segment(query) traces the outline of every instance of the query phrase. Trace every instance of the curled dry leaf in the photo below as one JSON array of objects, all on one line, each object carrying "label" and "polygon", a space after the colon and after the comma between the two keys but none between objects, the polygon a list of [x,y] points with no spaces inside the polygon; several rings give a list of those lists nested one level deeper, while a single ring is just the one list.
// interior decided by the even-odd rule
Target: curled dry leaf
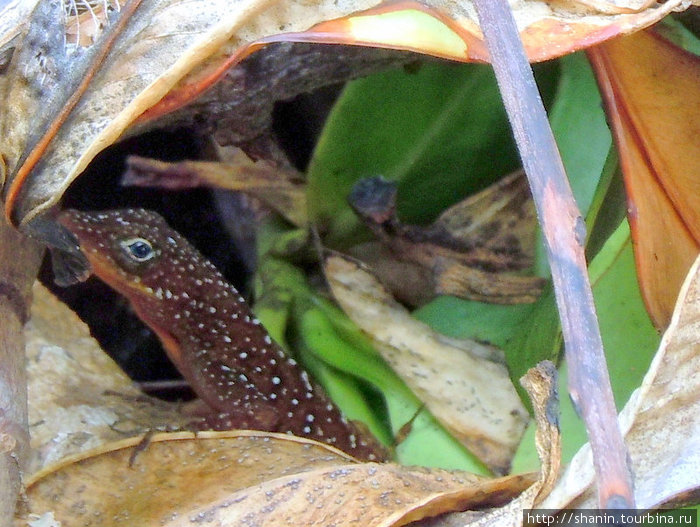
[{"label": "curled dry leaf", "polygon": [[[635,476],[635,495],[637,506],[641,509],[655,508],[689,499],[689,503],[697,502],[700,492],[700,378],[700,258],[695,261],[682,288],[669,327],[664,335],[658,351],[641,386],[633,395],[619,416],[620,426],[625,436]],[[594,475],[589,446],[585,445],[574,458],[569,468],[546,501],[541,506],[545,508],[581,507],[592,508],[595,502],[595,491],[591,487]]]},{"label": "curled dry leaf", "polygon": [[171,163],[133,156],[127,159],[128,169],[123,178],[122,183],[128,185],[166,188],[176,190],[205,186],[243,192],[260,200],[295,225],[302,226],[307,224],[306,195],[302,177],[296,172],[275,167],[271,163],[261,160],[254,162],[242,151],[237,149],[232,159],[225,162],[188,161]]},{"label": "curled dry leaf", "polygon": [[[523,269],[532,266],[535,242],[536,220],[534,207],[524,173],[520,172],[507,177],[448,209],[432,224],[426,227],[401,224],[396,214],[397,184],[378,178],[363,179],[356,184],[349,198],[350,205],[381,242],[391,250],[395,260],[409,262],[423,268],[423,275],[434,290],[434,294],[447,294],[480,301],[509,304],[535,301],[541,292],[545,280],[538,277],[515,275],[509,272]],[[384,263],[376,267],[383,272],[381,278],[401,289],[401,278],[392,275],[391,267]],[[410,293],[400,291],[398,297],[410,297]],[[402,273],[406,266],[398,266],[394,272]]]},{"label": "curled dry leaf", "polygon": [[376,278],[356,262],[339,256],[329,256],[325,263],[325,272],[335,299],[350,318],[370,337],[377,350],[440,422],[468,448],[493,470],[499,473],[505,473],[522,434],[528,416],[510,380],[506,367],[495,359],[499,356],[498,350],[473,341],[452,339],[438,334],[427,325],[412,318],[406,309],[395,301]]},{"label": "curled dry leaf", "polygon": [[27,485],[30,512],[39,515],[51,514],[65,526],[96,523],[103,526],[132,525],[196,526],[204,520],[210,525],[329,525],[401,525],[415,519],[461,508],[504,505],[533,483],[533,475],[522,475],[487,481],[469,474],[435,469],[412,468],[389,464],[357,463],[339,451],[322,444],[285,435],[242,432],[158,434],[143,442],[136,438],[109,445],[104,449],[65,461],[36,475]]},{"label": "curled dry leaf", "polygon": [[118,366],[100,348],[90,334],[89,328],[69,309],[42,286],[35,284],[31,318],[26,327],[26,342],[29,408],[32,453],[28,469],[31,473],[68,455],[76,454],[128,436],[142,434],[149,430],[182,428],[191,420],[183,417],[175,406],[143,395]]},{"label": "curled dry leaf", "polygon": [[[334,2],[276,2],[272,0],[240,0],[233,4],[228,0],[169,1],[131,0],[114,17],[115,21],[102,33],[98,42],[86,50],[73,53],[63,44],[65,35],[57,2],[42,2],[32,15],[33,23],[7,73],[6,98],[15,102],[2,114],[4,177],[12,183],[5,189],[9,215],[17,223],[26,222],[55,203],[68,185],[100,151],[116,141],[138,117],[160,100],[185,76],[208,61],[218,65],[243,45],[280,31],[301,31],[320,21],[345,15],[347,6],[338,7]],[[353,8],[362,9],[373,5],[369,0],[356,0]],[[235,63],[248,53],[241,53]]]},{"label": "curled dry leaf", "polygon": [[[17,224],[24,224],[57,203],[67,186],[101,150],[118,140],[138,119],[143,123],[188,104],[218,81],[247,55],[271,42],[331,42],[403,49],[463,60],[488,60],[472,4],[437,0],[420,4],[409,0],[381,6],[376,0],[356,0],[346,4],[328,0],[285,2],[270,0],[167,0],[129,0],[119,11],[107,1],[108,19],[92,44],[66,46],[68,33],[62,19],[62,2],[41,1],[31,16],[31,25],[4,78],[4,96],[14,104],[5,106],[2,117],[3,175],[8,216]],[[577,2],[558,2],[556,8],[543,0],[515,4],[514,13],[532,60],[545,60],[651,24],[673,10],[685,5],[683,0],[673,0],[643,10],[644,5],[621,6],[602,1],[593,5],[593,10]],[[610,7],[603,10],[617,14],[601,14],[600,5]],[[317,87],[324,84],[316,79],[312,84]]]},{"label": "curled dry leaf", "polygon": [[[412,51],[462,61],[488,62],[489,58],[474,8],[470,2],[459,3],[436,0],[425,2],[403,0],[389,3],[375,2],[371,7],[363,7],[357,2],[342,16],[312,25],[305,31],[271,35],[240,49],[231,48],[225,53],[194,71],[176,87],[158,104],[148,112],[150,118],[183,106],[195,96],[208,88],[222,76],[226,68],[234,65],[244,56],[263,45],[274,42],[310,42],[358,45]],[[652,24],[670,12],[685,7],[682,0],[668,2],[659,8],[643,3],[621,1],[616,4],[604,1],[589,0],[585,2],[572,0],[558,3],[555,9],[546,0],[515,4],[512,8],[530,59],[534,61],[549,59],[590,46],[617,35],[631,32]]]},{"label": "curled dry leaf", "polygon": [[542,464],[536,493],[532,504],[536,504],[549,494],[558,477],[561,461],[561,440],[559,426],[559,399],[557,387],[557,371],[555,365],[550,361],[543,361],[529,371],[519,380],[528,393],[533,405],[536,427],[535,439],[538,456]]},{"label": "curled dry leaf", "polygon": [[[469,474],[442,470],[384,464],[367,464],[345,465],[310,472],[301,476],[289,476],[267,482],[256,488],[238,492],[229,498],[211,506],[207,515],[216,525],[228,526],[251,524],[263,526],[325,526],[331,524],[337,527],[363,525],[378,527],[394,527],[453,510],[503,506],[532,484],[532,475],[520,475],[491,480],[477,480]],[[188,524],[172,523],[167,527]]]},{"label": "curled dry leaf", "polygon": [[143,439],[138,437],[108,444],[101,448],[68,458],[37,473],[26,483],[30,513],[40,515],[51,512],[64,525],[162,525],[179,518],[187,524],[188,518],[196,518],[201,509],[240,490],[268,480],[319,468],[351,463],[352,459],[341,452],[314,442],[278,434],[241,431],[237,432],[206,432],[196,435],[190,432],[159,434]]},{"label": "curled dry leaf", "polygon": [[483,511],[480,525],[501,525],[522,518],[522,509],[530,507],[538,494],[549,485],[558,468],[558,432],[554,410],[556,403],[554,368],[545,365],[529,373],[529,382],[525,384],[532,397],[538,424],[537,443],[544,467],[539,477],[527,474],[492,480],[460,472],[399,466],[391,464],[358,463],[344,453],[326,445],[285,435],[247,431],[161,434],[124,440],[68,458],[35,474],[27,483],[27,507],[15,525],[25,525],[27,515],[60,522],[65,526],[98,524],[104,526],[133,525],[174,527],[206,523],[221,526],[248,524],[279,526],[326,525],[331,521],[338,526],[364,524],[376,526],[396,526],[457,510],[477,509]]},{"label": "curled dry leaf", "polygon": [[606,104],[619,152],[629,204],[628,210],[640,287],[649,313],[657,328],[664,329],[669,323],[679,290],[689,268],[700,250],[700,156],[700,59],[652,32],[640,32],[634,35],[612,41],[589,51]]}]

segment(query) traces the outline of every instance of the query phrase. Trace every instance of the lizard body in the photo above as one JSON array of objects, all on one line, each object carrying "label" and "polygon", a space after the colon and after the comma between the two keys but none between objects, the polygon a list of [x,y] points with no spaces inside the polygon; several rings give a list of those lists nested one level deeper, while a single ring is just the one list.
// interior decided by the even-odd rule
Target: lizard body
[{"label": "lizard body", "polygon": [[328,443],[359,458],[371,460],[385,459],[386,452],[375,439],[346,419],[318,385],[311,380],[306,372],[275,343],[248,307],[240,294],[209,261],[157,214],[143,209],[125,209],[100,212],[63,211],[57,220],[76,237],[91,266],[93,273],[128,299],[138,316],[156,332],[170,358],[200,398],[217,412],[217,428],[247,428],[266,431],[286,432]]}]

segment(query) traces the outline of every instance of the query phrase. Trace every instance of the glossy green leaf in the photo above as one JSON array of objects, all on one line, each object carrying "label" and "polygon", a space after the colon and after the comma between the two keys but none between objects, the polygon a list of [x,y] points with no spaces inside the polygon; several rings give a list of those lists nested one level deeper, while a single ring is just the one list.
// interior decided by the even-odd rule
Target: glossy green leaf
[{"label": "glossy green leaf", "polygon": [[332,239],[339,243],[358,230],[359,224],[345,200],[355,181],[370,176],[381,175],[388,179],[400,181],[398,202],[400,214],[405,221],[417,223],[428,221],[450,205],[516,168],[519,162],[491,68],[486,66],[439,63],[423,63],[415,74],[399,69],[353,82],[346,89],[330,116],[314,154],[309,170],[309,203],[312,217],[327,228]]},{"label": "glossy green leaf", "polygon": [[503,349],[513,336],[519,322],[525,320],[533,311],[533,304],[505,305],[489,304],[446,296],[442,296],[412,313],[416,318],[428,324],[437,331],[446,335],[457,338],[468,338],[494,345]]}]

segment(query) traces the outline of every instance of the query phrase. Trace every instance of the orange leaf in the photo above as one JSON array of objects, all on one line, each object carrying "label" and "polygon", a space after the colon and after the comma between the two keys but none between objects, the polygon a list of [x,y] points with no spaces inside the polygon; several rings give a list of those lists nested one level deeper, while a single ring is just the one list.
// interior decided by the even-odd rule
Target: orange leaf
[{"label": "orange leaf", "polygon": [[619,152],[628,198],[628,213],[634,244],[638,276],[643,297],[654,324],[660,329],[667,327],[681,285],[700,248],[700,142],[700,60],[652,32],[640,32],[630,36],[616,39],[589,51],[589,56],[596,71]]},{"label": "orange leaf", "polygon": [[[213,59],[185,79],[161,100],[139,117],[140,122],[151,120],[185,106],[221,79],[227,71],[252,53],[273,42],[305,42],[354,45],[411,51],[466,62],[489,62],[490,58],[474,12],[463,5],[435,0],[423,3],[412,0],[397,0],[366,9],[354,9],[347,15],[322,21],[301,32],[276,33],[251,42]],[[680,0],[673,0],[659,6],[616,7],[610,3],[611,10],[600,10],[606,2],[584,2],[574,0],[560,4],[555,10],[545,1],[514,5],[513,10],[528,57],[533,62],[547,60],[588,47],[622,34],[626,34],[656,23],[678,6]]]}]

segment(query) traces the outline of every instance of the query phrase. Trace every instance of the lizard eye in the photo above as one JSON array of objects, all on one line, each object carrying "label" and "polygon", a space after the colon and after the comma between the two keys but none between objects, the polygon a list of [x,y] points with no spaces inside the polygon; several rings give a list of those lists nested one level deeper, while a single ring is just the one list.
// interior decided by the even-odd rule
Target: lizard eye
[{"label": "lizard eye", "polygon": [[140,263],[148,261],[156,256],[156,252],[150,242],[143,238],[132,238],[120,242],[120,245],[130,259]]}]

